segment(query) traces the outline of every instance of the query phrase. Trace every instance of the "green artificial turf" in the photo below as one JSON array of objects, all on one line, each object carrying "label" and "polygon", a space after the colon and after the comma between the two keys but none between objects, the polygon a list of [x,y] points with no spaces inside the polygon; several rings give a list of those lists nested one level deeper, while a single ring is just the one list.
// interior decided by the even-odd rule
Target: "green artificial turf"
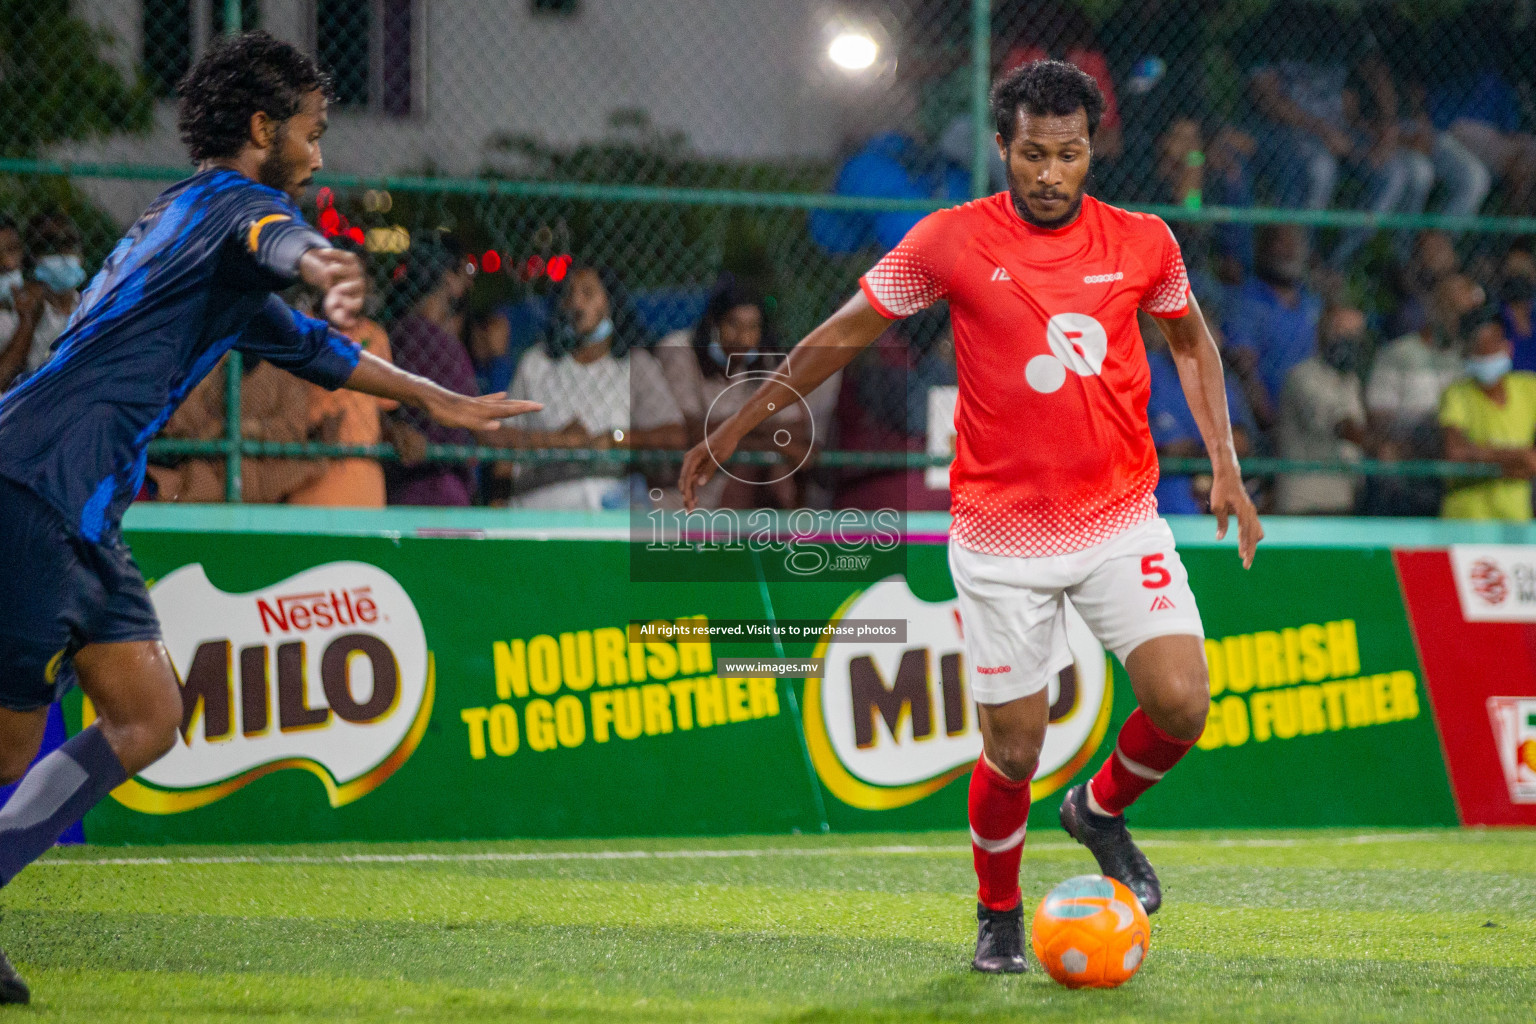
[{"label": "green artificial turf", "polygon": [[[1119,991],[1067,991],[1038,971],[1016,979],[976,976],[968,968],[974,937],[974,882],[966,837],[956,834],[734,838],[718,840],[69,849],[56,851],[0,893],[0,942],[34,986],[32,1007],[0,1009],[3,1021],[500,1021],[1151,1021],[1536,1021],[1536,832],[1141,832],[1165,884],[1145,969]],[[1031,837],[1022,883],[1030,908],[1059,879],[1094,870],[1088,855],[1057,834]]]}]

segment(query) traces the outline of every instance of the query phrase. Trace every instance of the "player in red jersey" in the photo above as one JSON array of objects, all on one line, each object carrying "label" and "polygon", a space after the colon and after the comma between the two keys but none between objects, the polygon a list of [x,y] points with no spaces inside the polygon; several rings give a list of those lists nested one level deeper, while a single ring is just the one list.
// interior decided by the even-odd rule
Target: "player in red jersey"
[{"label": "player in red jersey", "polygon": [[1152,496],[1159,470],[1146,414],[1150,375],[1136,320],[1138,308],[1158,318],[1213,464],[1212,506],[1222,538],[1233,515],[1238,519],[1240,557],[1248,567],[1263,532],[1243,485],[1233,445],[1219,353],[1189,288],[1179,246],[1161,219],[1115,208],[1083,194],[1103,100],[1093,78],[1067,63],[1044,60],[1019,67],[996,84],[991,101],[1010,191],[929,215],[861,280],[861,292],[792,351],[787,376],[767,382],[739,412],[713,428],[685,459],[680,486],[691,509],[697,489],[771,411],[808,393],[883,333],[891,320],[949,300],[959,378],[949,551],[984,749],[970,782],[969,814],[979,889],[976,969],[999,974],[1024,971],[1022,901],[1018,875],[1033,777],[1048,724],[1048,682],[1072,661],[1065,630],[1065,598],[1125,666],[1139,705],[1120,731],[1115,750],[1089,782],[1067,791],[1060,822],[1094,854],[1102,872],[1127,884],[1153,913],[1162,901],[1157,876],[1127,831],[1123,811],[1179,761],[1203,731],[1209,699],[1201,620],[1172,536]]}]

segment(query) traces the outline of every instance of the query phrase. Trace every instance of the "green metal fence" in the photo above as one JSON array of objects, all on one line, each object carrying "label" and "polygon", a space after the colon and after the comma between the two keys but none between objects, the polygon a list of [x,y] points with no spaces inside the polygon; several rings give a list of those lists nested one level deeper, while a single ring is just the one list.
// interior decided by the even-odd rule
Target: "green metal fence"
[{"label": "green metal fence", "polygon": [[[1530,193],[1536,170],[1530,83],[1536,30],[1526,5],[1453,0],[1292,4],[1258,0],[917,0],[727,4],[663,0],[502,0],[466,5],[407,0],[100,0],[0,1],[0,44],[11,61],[0,94],[0,207],[21,222],[41,210],[63,209],[80,225],[88,264],[100,260],[130,218],[161,187],[187,173],[171,125],[173,83],[216,34],[260,26],[314,50],[337,79],[326,172],[316,178],[310,214],[330,234],[362,240],[374,275],[378,318],[387,327],[418,299],[408,265],[413,247],[450,233],[478,272],[467,315],[538,312],[572,260],[614,268],[640,300],[652,335],[689,326],[716,276],[727,270],[762,287],[776,332],[790,344],[842,302],[903,220],[999,187],[986,98],[991,79],[1012,62],[1045,54],[1074,60],[1115,94],[1115,118],[1102,129],[1094,192],[1173,223],[1197,278],[1215,282],[1252,257],[1249,227],[1272,223],[1309,227],[1320,262],[1364,231],[1333,288],[1388,326],[1403,300],[1390,285],[1413,232],[1449,232],[1462,265],[1494,288],[1503,248],[1536,228]],[[1317,183],[1295,159],[1298,135],[1262,100],[1262,83],[1309,63],[1358,101],[1356,150],[1334,154],[1336,183],[1319,204]],[[241,437],[239,355],[233,355],[226,399],[228,429],[223,441],[157,441],[154,457],[222,456],[230,500],[239,500],[243,455],[395,457],[389,446],[280,445]],[[1372,173],[1391,123],[1396,147],[1435,175],[1423,203],[1376,203]],[[1445,112],[1484,108],[1499,137],[1480,155],[1486,183],[1471,210],[1451,156],[1468,156]],[[1322,466],[1258,458],[1247,463],[1257,474],[1320,468],[1365,475],[1481,476],[1490,468],[1417,461]],[[429,460],[606,461],[624,456],[583,451],[519,451],[436,444]],[[907,452],[822,452],[820,465],[910,467],[939,461]],[[850,170],[884,133],[895,133],[879,177]],[[1196,471],[1199,462],[1166,460],[1170,471]]]}]

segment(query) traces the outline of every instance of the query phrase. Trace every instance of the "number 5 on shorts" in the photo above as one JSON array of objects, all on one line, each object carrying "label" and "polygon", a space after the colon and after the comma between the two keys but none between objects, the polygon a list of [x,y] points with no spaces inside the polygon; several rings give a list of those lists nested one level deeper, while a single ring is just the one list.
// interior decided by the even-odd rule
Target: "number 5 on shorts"
[{"label": "number 5 on shorts", "polygon": [[1141,571],[1143,576],[1142,587],[1149,589],[1159,589],[1167,586],[1172,581],[1171,573],[1161,563],[1165,556],[1162,552],[1144,556],[1141,560]]}]

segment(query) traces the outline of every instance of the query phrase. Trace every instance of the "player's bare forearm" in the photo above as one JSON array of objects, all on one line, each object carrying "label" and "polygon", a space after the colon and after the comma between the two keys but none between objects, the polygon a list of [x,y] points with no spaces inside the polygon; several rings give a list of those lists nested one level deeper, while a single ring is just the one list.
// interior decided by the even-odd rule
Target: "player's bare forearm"
[{"label": "player's bare forearm", "polygon": [[1194,297],[1190,296],[1190,309],[1184,316],[1176,319],[1159,319],[1158,324],[1168,341],[1185,396],[1212,461],[1211,509],[1218,522],[1217,537],[1225,537],[1229,515],[1236,515],[1239,522],[1239,550],[1245,567],[1250,566],[1258,543],[1263,537],[1263,530],[1252,502],[1243,486],[1227,405],[1224,373],[1219,351]]},{"label": "player's bare forearm", "polygon": [[1219,351],[1195,299],[1191,295],[1189,311],[1182,317],[1174,319],[1159,319],[1158,323],[1168,341],[1184,393],[1216,472],[1237,471],[1237,459],[1228,409],[1224,371]]},{"label": "player's bare forearm", "polygon": [[802,340],[792,351],[787,360],[788,375],[767,380],[738,412],[710,431],[686,456],[678,482],[688,509],[694,508],[697,488],[709,480],[724,459],[769,417],[806,397],[882,335],[892,322],[875,310],[862,291]]},{"label": "player's bare forearm", "polygon": [[861,291],[840,309],[804,338],[790,353],[787,360],[788,375],[767,380],[737,413],[720,425],[719,433],[737,444],[777,411],[793,406],[801,398],[810,394],[834,374],[848,365],[856,356],[889,328],[891,322],[874,309]]},{"label": "player's bare forearm", "polygon": [[344,385],[350,390],[396,401],[421,410],[443,425],[478,431],[496,430],[504,419],[541,409],[540,403],[511,400],[500,394],[479,397],[459,395],[426,378],[408,372],[367,352],[362,352],[357,367]]}]

